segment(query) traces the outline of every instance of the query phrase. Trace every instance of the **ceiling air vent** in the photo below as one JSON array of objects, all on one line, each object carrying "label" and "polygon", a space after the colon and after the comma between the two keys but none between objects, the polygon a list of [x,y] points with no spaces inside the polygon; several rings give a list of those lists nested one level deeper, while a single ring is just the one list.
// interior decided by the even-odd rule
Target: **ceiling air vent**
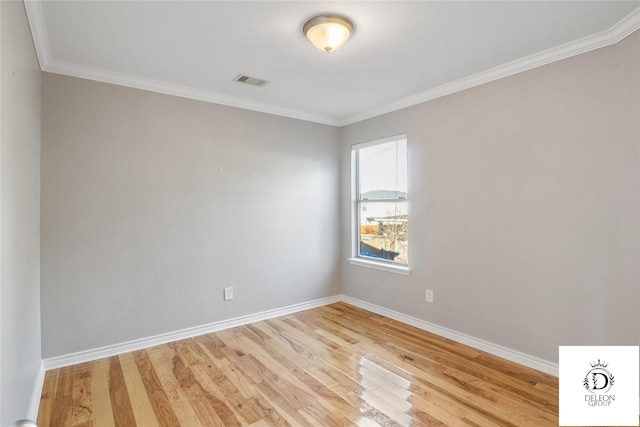
[{"label": "ceiling air vent", "polygon": [[234,81],[252,86],[263,87],[269,83],[269,81],[264,80],[253,77],[248,76],[241,74],[236,75],[233,80]]}]

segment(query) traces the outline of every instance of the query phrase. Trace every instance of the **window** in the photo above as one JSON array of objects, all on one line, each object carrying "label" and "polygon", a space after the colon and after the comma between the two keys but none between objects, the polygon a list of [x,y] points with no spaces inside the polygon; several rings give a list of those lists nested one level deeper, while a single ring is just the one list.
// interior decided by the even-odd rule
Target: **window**
[{"label": "window", "polygon": [[378,266],[387,264],[393,272],[397,266],[406,271],[409,263],[408,253],[408,203],[407,180],[407,143],[406,134],[395,137],[354,145],[352,151],[354,206],[353,221],[355,225],[353,234],[355,238],[353,262],[362,265],[368,262]]}]

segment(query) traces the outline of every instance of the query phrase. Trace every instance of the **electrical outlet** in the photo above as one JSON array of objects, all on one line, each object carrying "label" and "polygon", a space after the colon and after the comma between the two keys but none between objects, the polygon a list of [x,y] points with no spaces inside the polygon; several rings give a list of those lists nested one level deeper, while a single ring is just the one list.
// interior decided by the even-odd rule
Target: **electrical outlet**
[{"label": "electrical outlet", "polygon": [[426,289],[426,301],[430,303],[433,303],[434,301],[434,294],[433,290],[429,289]]},{"label": "electrical outlet", "polygon": [[224,288],[224,299],[225,301],[232,300],[233,298],[233,288],[231,287],[226,287],[228,288]]}]

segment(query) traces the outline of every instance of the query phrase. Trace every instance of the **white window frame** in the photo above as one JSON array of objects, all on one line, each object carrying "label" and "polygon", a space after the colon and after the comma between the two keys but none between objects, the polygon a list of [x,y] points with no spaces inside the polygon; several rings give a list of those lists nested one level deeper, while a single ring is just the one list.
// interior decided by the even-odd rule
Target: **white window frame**
[{"label": "white window frame", "polygon": [[[400,134],[376,140],[351,145],[351,225],[352,245],[351,256],[348,260],[350,264],[404,275],[410,275],[410,268],[409,264],[399,263],[389,260],[376,259],[359,255],[360,229],[359,207],[361,200],[359,200],[360,191],[358,179],[359,175],[358,166],[358,153],[360,149],[391,142],[406,140],[408,145],[408,139],[406,134]],[[408,221],[410,210],[409,192],[407,190],[407,197],[402,199],[384,199],[374,201],[377,202],[394,202],[401,200],[407,203]]]}]

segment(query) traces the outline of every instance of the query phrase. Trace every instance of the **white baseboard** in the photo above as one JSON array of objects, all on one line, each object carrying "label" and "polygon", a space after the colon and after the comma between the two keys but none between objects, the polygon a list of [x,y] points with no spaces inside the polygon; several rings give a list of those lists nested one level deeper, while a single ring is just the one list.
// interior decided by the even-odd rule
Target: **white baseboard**
[{"label": "white baseboard", "polygon": [[43,364],[45,370],[54,369],[99,359],[193,337],[251,323],[326,305],[340,301],[362,308],[452,340],[552,375],[558,376],[558,365],[536,357],[446,328],[396,311],[344,295],[338,295],[253,314],[149,337],[80,352],[44,359]]},{"label": "white baseboard", "polygon": [[559,372],[559,365],[521,352],[486,341],[428,322],[421,319],[363,301],[358,299],[344,295],[340,298],[344,302],[404,323],[469,346],[511,361],[546,373],[557,377]]},{"label": "white baseboard", "polygon": [[167,343],[197,336],[276,317],[322,306],[341,301],[390,318],[503,358],[558,377],[558,365],[554,363],[450,329],[383,307],[344,295],[333,296],[244,316],[149,337],[65,355],[44,359],[43,364],[44,371],[82,363]]},{"label": "white baseboard", "polygon": [[344,295],[328,297],[253,314],[145,338],[85,351],[44,359],[41,363],[30,402],[28,417],[34,421],[37,417],[46,371],[138,350],[170,342],[193,337],[259,321],[273,318],[342,301],[355,306],[387,317],[500,357],[557,377],[560,369],[557,364],[499,345],[480,339],[383,307]]},{"label": "white baseboard", "polygon": [[337,295],[297,304],[281,308],[264,311],[258,313],[180,330],[102,347],[60,356],[44,359],[43,363],[45,370],[55,369],[63,367],[87,362],[116,355],[139,350],[167,343],[210,333],[259,321],[273,318],[334,303],[341,300],[341,296]]},{"label": "white baseboard", "polygon": [[51,358],[47,358],[42,361],[30,403],[29,415],[34,421],[37,417],[45,373],[49,370],[87,362],[129,352],[222,330],[318,307],[341,301],[404,323],[486,352],[491,354],[558,377],[558,365],[542,359],[458,332],[402,313],[361,300],[344,295],[336,295],[328,297],[244,316],[149,337]]},{"label": "white baseboard", "polygon": [[46,371],[45,367],[43,362],[41,361],[38,373],[37,374],[28,410],[27,419],[33,420],[35,421],[37,419],[41,397]]}]

